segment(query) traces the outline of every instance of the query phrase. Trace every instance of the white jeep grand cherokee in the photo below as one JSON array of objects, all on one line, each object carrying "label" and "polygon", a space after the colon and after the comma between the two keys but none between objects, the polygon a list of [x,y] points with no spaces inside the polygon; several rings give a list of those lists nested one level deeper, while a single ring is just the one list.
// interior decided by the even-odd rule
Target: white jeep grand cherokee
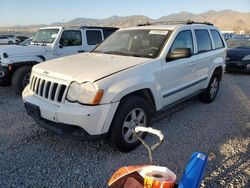
[{"label": "white jeep grand cherokee", "polygon": [[88,140],[97,138],[104,135],[112,145],[120,151],[127,152],[137,147],[139,142],[133,133],[134,126],[149,126],[152,114],[192,96],[199,94],[201,101],[209,103],[214,100],[218,92],[224,69],[226,45],[218,29],[211,24],[188,22],[183,24],[169,25],[150,25],[118,30],[90,53],[75,55],[49,61],[33,67],[30,84],[26,87],[23,93],[23,99],[27,112],[38,124],[51,131],[60,135]]}]

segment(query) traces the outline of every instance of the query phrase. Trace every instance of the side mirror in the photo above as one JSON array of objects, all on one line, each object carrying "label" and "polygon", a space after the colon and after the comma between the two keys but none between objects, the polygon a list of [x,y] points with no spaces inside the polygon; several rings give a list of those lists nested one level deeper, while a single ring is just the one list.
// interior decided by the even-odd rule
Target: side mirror
[{"label": "side mirror", "polygon": [[184,58],[188,58],[192,56],[192,53],[190,48],[175,48],[173,52],[169,52],[166,58],[166,61],[171,61]]},{"label": "side mirror", "polygon": [[63,46],[62,44],[61,44],[59,44],[59,48],[61,48],[62,50]]}]

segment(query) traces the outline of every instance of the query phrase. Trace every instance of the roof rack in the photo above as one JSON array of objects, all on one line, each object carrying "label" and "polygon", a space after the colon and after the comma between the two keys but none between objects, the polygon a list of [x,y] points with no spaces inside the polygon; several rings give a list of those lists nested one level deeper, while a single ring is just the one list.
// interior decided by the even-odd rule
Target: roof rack
[{"label": "roof rack", "polygon": [[99,26],[64,26],[64,28],[68,28],[81,29],[101,29],[112,30],[116,30],[120,28],[116,27],[113,27]]},{"label": "roof rack", "polygon": [[139,26],[145,26],[154,25],[161,24],[166,25],[181,24],[185,24],[189,25],[194,24],[200,24],[209,25],[213,26],[213,24],[209,22],[203,21],[205,22],[200,22],[189,20],[185,21],[169,21],[153,22],[148,22],[136,25]]},{"label": "roof rack", "polygon": [[98,29],[120,29],[118,27],[114,27],[100,26],[80,26],[80,28],[85,28]]}]

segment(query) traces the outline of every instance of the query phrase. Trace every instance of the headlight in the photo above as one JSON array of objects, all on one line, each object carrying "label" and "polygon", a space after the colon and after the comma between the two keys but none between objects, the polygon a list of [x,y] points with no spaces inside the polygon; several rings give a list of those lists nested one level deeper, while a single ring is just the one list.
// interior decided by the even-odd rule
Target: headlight
[{"label": "headlight", "polygon": [[90,82],[81,83],[73,82],[70,86],[67,96],[67,99],[72,102],[77,102],[75,101],[85,104],[94,105],[99,104],[102,98],[104,92],[102,91],[104,90],[97,90],[94,85]]},{"label": "headlight", "polygon": [[250,55],[246,55],[242,60],[250,60]]}]

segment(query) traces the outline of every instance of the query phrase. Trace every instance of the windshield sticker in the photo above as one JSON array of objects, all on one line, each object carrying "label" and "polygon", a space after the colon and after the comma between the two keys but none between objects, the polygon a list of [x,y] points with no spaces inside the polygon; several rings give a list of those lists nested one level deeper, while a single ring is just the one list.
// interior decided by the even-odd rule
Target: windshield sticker
[{"label": "windshield sticker", "polygon": [[168,33],[168,31],[154,30],[150,30],[149,34],[162,35],[167,35]]}]

